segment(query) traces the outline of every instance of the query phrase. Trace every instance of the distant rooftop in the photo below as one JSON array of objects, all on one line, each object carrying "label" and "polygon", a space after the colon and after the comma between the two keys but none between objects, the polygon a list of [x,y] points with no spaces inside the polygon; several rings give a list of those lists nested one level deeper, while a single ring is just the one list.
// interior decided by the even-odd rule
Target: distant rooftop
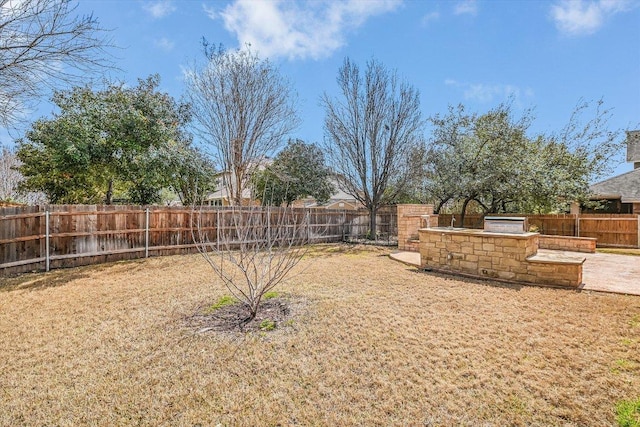
[{"label": "distant rooftop", "polygon": [[608,199],[620,198],[622,203],[640,203],[640,168],[637,168],[631,171],[608,179],[592,185],[590,189],[597,198]]}]

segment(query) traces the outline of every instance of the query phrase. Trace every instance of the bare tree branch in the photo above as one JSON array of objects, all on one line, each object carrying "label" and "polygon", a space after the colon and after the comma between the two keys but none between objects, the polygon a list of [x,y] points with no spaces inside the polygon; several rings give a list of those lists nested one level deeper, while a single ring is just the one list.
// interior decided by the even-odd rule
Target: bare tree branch
[{"label": "bare tree branch", "polygon": [[345,191],[365,205],[370,212],[370,236],[375,239],[376,229],[376,214],[378,207],[402,191],[414,171],[414,166],[410,160],[414,151],[423,138],[421,133],[423,124],[421,117],[418,91],[407,83],[400,82],[395,72],[390,72],[381,64],[374,60],[369,62],[363,78],[357,65],[346,59],[339,71],[337,80],[342,96],[338,99],[332,99],[325,93],[322,99],[325,110],[325,146],[330,164],[338,174],[339,183]]},{"label": "bare tree branch", "polygon": [[281,283],[298,263],[307,251],[310,233],[308,212],[289,208],[265,208],[257,206],[245,207],[236,206],[217,210],[201,210],[193,212],[193,223],[194,237],[199,251],[233,296],[245,305],[248,313],[246,323],[254,318],[265,294]]},{"label": "bare tree branch", "polygon": [[14,151],[6,147],[0,147],[0,201],[33,204],[42,203],[46,202],[46,197],[43,193],[25,192],[20,191],[19,187],[24,178],[18,170],[21,163]]},{"label": "bare tree branch", "polygon": [[113,68],[106,49],[111,45],[111,41],[104,36],[105,30],[100,27],[97,19],[93,15],[83,16],[74,16],[77,5],[68,0],[0,0],[0,125],[7,127],[14,123],[43,96],[45,91],[59,88],[64,85],[75,83],[98,70]]},{"label": "bare tree branch", "polygon": [[187,97],[192,106],[198,133],[211,148],[211,153],[217,163],[224,171],[223,180],[231,198],[230,203],[241,205],[243,191],[249,187],[248,178],[266,156],[272,156],[285,141],[285,136],[299,124],[293,101],[293,93],[290,85],[269,61],[261,59],[247,48],[235,51],[227,51],[221,48],[209,49],[205,42],[205,52],[208,62],[202,67],[194,65],[186,77]]}]

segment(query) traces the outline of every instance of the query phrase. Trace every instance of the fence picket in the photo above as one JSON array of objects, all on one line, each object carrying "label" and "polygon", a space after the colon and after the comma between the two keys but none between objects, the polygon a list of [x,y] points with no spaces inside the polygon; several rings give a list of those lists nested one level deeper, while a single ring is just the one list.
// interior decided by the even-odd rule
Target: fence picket
[{"label": "fence picket", "polygon": [[[22,207],[0,208],[0,274],[7,274],[93,264],[103,262],[173,254],[196,252],[194,241],[200,233],[204,239],[218,241],[232,231],[234,218],[229,218],[225,207],[205,207],[193,209],[181,207],[164,207],[77,205],[49,205],[45,207]],[[363,237],[367,232],[367,212],[314,208],[293,208],[293,213],[305,221],[310,242],[335,242],[351,237]],[[397,222],[394,209],[382,208],[379,212],[378,233],[386,235],[397,235]],[[257,227],[270,226],[277,207],[261,213],[265,219],[256,223]],[[200,230],[193,231],[192,222],[201,224]],[[248,216],[243,213],[242,220],[247,220]],[[193,215],[198,215],[194,222]]]},{"label": "fence picket", "polygon": [[[620,247],[637,248],[640,244],[640,216],[636,214],[587,214],[575,215],[571,214],[545,215],[509,214],[507,216],[527,216],[529,226],[538,226],[540,234],[596,238],[598,247]],[[468,228],[483,228],[483,215],[465,215],[465,221],[464,226]],[[440,226],[448,226],[451,222],[451,214],[440,214],[438,217]],[[460,224],[460,215],[456,215],[456,224]]]}]

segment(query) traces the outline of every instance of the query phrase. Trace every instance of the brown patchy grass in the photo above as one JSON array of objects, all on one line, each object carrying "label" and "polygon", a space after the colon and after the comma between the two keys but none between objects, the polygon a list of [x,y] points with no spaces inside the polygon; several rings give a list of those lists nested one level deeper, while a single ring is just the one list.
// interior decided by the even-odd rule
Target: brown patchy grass
[{"label": "brown patchy grass", "polygon": [[269,332],[244,335],[197,334],[185,321],[197,308],[214,303],[227,293],[199,256],[176,256],[0,279],[0,419],[0,425],[360,425],[533,425],[614,426],[616,401],[637,399],[640,388],[640,297],[503,285],[422,273],[386,258],[387,249],[328,245],[315,247],[299,265],[298,274],[279,290],[307,301],[289,327]]}]

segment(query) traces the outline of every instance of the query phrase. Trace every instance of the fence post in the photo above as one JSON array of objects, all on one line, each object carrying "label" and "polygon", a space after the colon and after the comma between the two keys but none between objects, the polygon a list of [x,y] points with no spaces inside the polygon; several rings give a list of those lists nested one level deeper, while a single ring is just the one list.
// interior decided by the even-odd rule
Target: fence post
[{"label": "fence post", "polygon": [[149,250],[149,232],[150,220],[149,222],[150,216],[150,212],[148,206],[145,210],[145,258],[148,258]]},{"label": "fence post", "polygon": [[216,249],[219,253],[220,247],[220,208],[216,206]]},{"label": "fence post", "polygon": [[638,228],[637,243],[636,247],[639,248],[640,248],[640,213],[637,217],[638,223]]},{"label": "fence post", "polygon": [[576,214],[576,237],[580,237],[580,218],[579,214]]},{"label": "fence post", "polygon": [[[267,205],[267,244],[270,249],[271,245],[271,230],[270,211],[270,207],[271,206]],[[286,211],[284,213],[286,216]]]},{"label": "fence post", "polygon": [[50,214],[47,209],[45,212],[45,266],[46,272],[50,272],[50,229],[49,222]]}]

